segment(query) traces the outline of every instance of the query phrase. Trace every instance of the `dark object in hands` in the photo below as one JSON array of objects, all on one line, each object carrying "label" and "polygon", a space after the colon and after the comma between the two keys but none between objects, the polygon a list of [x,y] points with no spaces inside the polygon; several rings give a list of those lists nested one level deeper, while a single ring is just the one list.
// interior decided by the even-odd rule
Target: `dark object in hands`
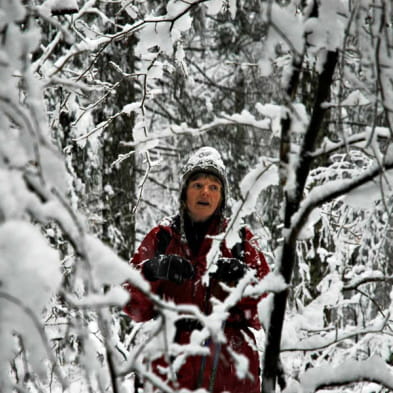
[{"label": "dark object in hands", "polygon": [[238,259],[236,258],[221,258],[217,260],[217,269],[215,273],[211,276],[216,279],[225,283],[230,283],[239,281],[243,277],[247,270],[247,265]]},{"label": "dark object in hands", "polygon": [[184,280],[191,279],[194,275],[194,269],[191,263],[187,260],[179,256],[175,255],[160,255],[144,262],[142,268],[142,272],[145,277],[148,281],[155,281],[160,279],[169,280],[174,282],[180,285]]}]

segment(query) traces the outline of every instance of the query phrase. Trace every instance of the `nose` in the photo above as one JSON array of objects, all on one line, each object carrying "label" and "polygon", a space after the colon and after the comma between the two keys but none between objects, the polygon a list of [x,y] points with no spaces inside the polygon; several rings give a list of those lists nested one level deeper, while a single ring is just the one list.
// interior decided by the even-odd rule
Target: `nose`
[{"label": "nose", "polygon": [[205,187],[204,185],[201,191],[202,195],[205,195],[209,193],[209,187],[206,185]]}]

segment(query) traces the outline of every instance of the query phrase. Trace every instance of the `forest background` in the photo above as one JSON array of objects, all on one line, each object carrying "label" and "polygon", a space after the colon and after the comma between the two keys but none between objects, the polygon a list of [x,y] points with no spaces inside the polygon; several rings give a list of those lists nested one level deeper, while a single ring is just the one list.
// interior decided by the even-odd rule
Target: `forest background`
[{"label": "forest background", "polygon": [[[180,314],[202,319],[206,333],[220,337],[216,322],[236,300],[245,294],[270,293],[260,304],[260,316],[266,331],[258,333],[258,349],[261,354],[263,392],[376,392],[393,391],[392,268],[393,182],[393,8],[390,0],[259,1],[255,0],[88,1],[66,0],[0,0],[0,392],[133,392],[137,381],[143,381],[146,393],[155,385],[165,392],[174,391],[150,372],[149,363],[162,353],[178,357],[177,367],[188,353],[202,348],[202,341],[191,347],[173,345],[173,322]],[[243,220],[252,227],[273,271],[256,286],[247,277],[231,292],[230,301],[215,304],[214,318],[204,317],[191,307],[178,308],[149,294],[147,282],[126,264],[146,232],[163,217],[177,213],[180,169],[189,153],[204,145],[214,146],[222,153],[231,183],[230,226],[224,236],[229,243],[236,241]],[[127,279],[151,296],[159,311],[158,323],[135,324],[120,312],[128,296],[120,285]],[[247,364],[238,356],[238,373],[246,373]],[[209,254],[213,265],[217,255]]]}]

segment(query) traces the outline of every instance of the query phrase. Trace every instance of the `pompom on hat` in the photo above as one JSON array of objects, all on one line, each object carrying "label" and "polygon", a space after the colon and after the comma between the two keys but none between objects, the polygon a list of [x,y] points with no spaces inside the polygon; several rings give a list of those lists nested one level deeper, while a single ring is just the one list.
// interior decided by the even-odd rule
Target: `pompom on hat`
[{"label": "pompom on hat", "polygon": [[219,179],[222,185],[223,195],[223,199],[221,207],[221,211],[225,209],[229,190],[225,166],[223,162],[220,154],[215,148],[205,146],[199,149],[193,154],[190,157],[182,170],[181,187],[181,192],[180,196],[181,202],[185,202],[185,193],[188,182],[191,177],[198,173],[212,174]]}]

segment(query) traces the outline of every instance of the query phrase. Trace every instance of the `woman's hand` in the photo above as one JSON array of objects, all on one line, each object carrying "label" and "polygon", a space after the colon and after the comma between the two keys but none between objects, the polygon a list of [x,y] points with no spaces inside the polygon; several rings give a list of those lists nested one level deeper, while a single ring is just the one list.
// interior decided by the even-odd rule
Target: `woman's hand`
[{"label": "woman's hand", "polygon": [[142,272],[145,278],[149,281],[155,281],[160,279],[167,280],[180,284],[185,280],[194,278],[194,269],[190,261],[177,255],[160,255],[151,259],[144,261],[142,267]]},{"label": "woman's hand", "polygon": [[217,269],[212,275],[213,278],[217,280],[228,284],[237,283],[245,274],[248,268],[246,264],[240,260],[236,258],[219,258],[217,261]]}]

